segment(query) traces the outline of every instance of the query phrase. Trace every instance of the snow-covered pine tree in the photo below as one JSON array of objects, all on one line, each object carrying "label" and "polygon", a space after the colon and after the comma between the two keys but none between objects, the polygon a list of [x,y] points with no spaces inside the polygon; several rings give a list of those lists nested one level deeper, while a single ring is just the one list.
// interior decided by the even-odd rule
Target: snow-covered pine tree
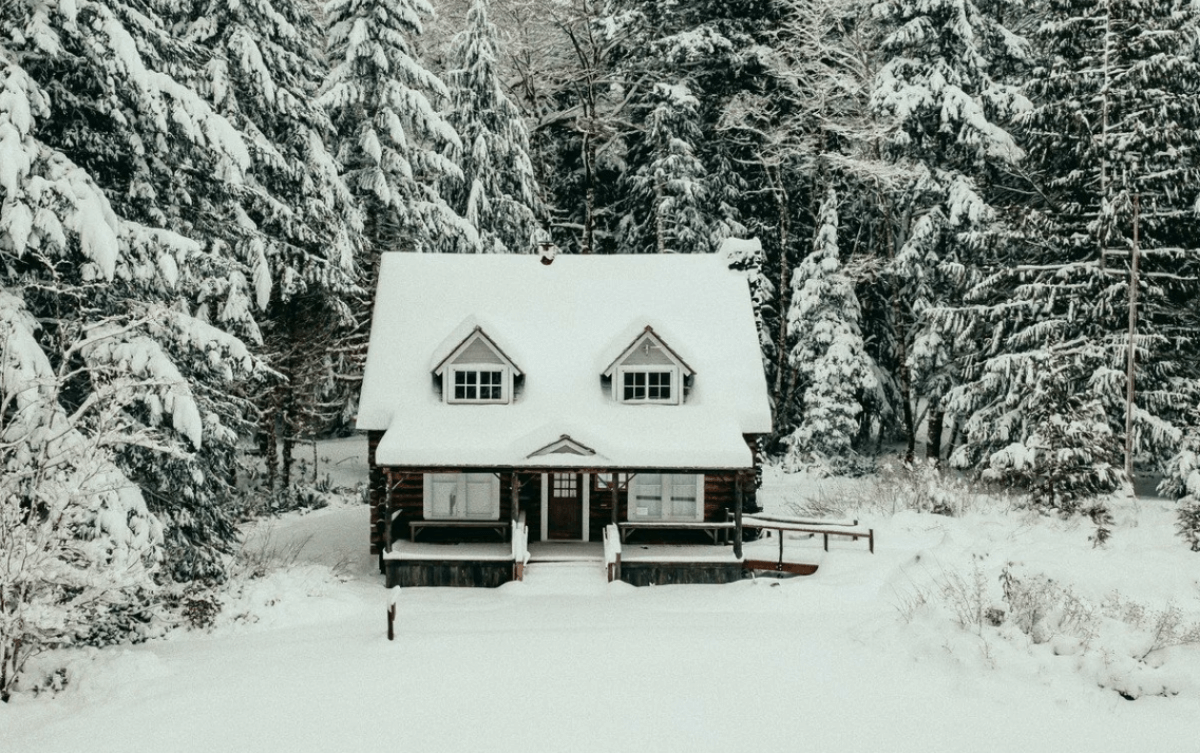
[{"label": "snow-covered pine tree", "polygon": [[451,154],[462,171],[462,180],[455,179],[443,189],[455,210],[475,227],[479,234],[478,250],[488,253],[530,253],[534,251],[534,237],[546,213],[529,154],[529,133],[522,114],[505,93],[498,68],[497,31],[487,16],[488,0],[474,0],[468,13],[466,27],[454,40],[449,62],[453,68],[447,76],[451,105],[446,118],[459,134],[462,146]]},{"label": "snow-covered pine tree", "polygon": [[[422,20],[434,13],[427,0],[331,0],[325,6],[331,70],[317,102],[329,111],[340,138],[337,155],[343,166],[343,178],[357,197],[365,216],[365,233],[374,254],[392,250],[431,251],[478,249],[479,237],[474,227],[453,210],[439,189],[449,181],[462,179],[462,172],[448,156],[449,151],[462,146],[457,134],[438,110],[450,94],[442,80],[422,64],[415,42],[422,32]],[[364,264],[367,273],[364,285],[374,287],[374,264]]]},{"label": "snow-covered pine tree", "polygon": [[[1129,315],[1128,300],[1136,198],[1142,271],[1139,287],[1134,451],[1137,456],[1162,462],[1176,453],[1187,409],[1196,403],[1198,358],[1194,307],[1196,270],[1200,261],[1200,225],[1194,211],[1200,167],[1200,69],[1197,54],[1196,14],[1182,3],[1075,0],[1054,0],[1043,7],[1044,17],[1036,39],[1038,67],[1033,70],[1028,90],[1035,107],[1020,119],[1036,201],[1024,215],[1015,262],[988,278],[971,294],[977,317],[986,323],[988,361],[954,398],[963,412],[977,414],[976,427],[958,461],[968,465],[1023,437],[1030,405],[1017,397],[1032,391],[1040,367],[1060,351],[1097,353],[1092,370],[1063,387],[1067,395],[1098,401],[1113,436],[1124,436]],[[993,432],[989,418],[1004,418],[1001,428]]]},{"label": "snow-covered pine tree", "polygon": [[778,315],[772,308],[777,297],[772,283],[764,271],[765,262],[762,244],[758,239],[743,239],[730,237],[725,239],[718,251],[727,261],[731,268],[745,273],[749,283],[757,330],[765,368],[774,362],[774,334],[768,323]]},{"label": "snow-covered pine tree", "polygon": [[[605,23],[606,35],[618,58],[615,65],[636,131],[625,159],[626,191],[620,213],[626,250],[651,250],[659,248],[658,218],[662,216],[666,236],[674,225],[695,238],[691,250],[716,250],[724,238],[747,235],[768,236],[743,224],[741,213],[748,194],[746,174],[756,172],[752,167],[754,151],[740,132],[733,136],[719,125],[727,106],[747,92],[773,91],[774,79],[765,73],[772,51],[767,42],[778,13],[773,0],[739,0],[732,2],[661,3],[650,0],[620,0],[610,3]],[[702,214],[691,210],[698,201],[705,201]],[[665,204],[667,214],[654,208]]]},{"label": "snow-covered pine tree", "polygon": [[[1067,515],[1082,511],[1087,501],[1119,489],[1123,481],[1120,440],[1110,427],[1105,414],[1102,379],[1096,378],[1106,357],[1102,350],[1084,343],[1067,343],[1033,358],[1023,359],[1018,367],[1030,371],[1019,392],[1010,392],[1007,402],[973,414],[965,427],[973,442],[985,437],[1001,447],[989,454],[982,476],[1028,489],[1033,506]],[[988,379],[1000,382],[1008,378],[997,359],[989,363]]]},{"label": "snow-covered pine tree", "polygon": [[[326,146],[334,137],[327,113],[313,102],[324,77],[323,33],[309,6],[299,0],[198,0],[189,12],[188,37],[212,53],[197,83],[223,115],[251,136],[251,190],[241,192],[236,253],[254,273],[257,307],[271,363],[283,378],[255,396],[266,420],[262,431],[269,433],[268,470],[271,485],[289,486],[293,438],[345,423],[356,380],[329,377],[355,372],[334,333],[348,334],[354,324],[349,302],[357,296],[355,261],[361,252],[362,221],[355,202]],[[282,474],[276,478],[276,434],[282,434]]]},{"label": "snow-covered pine tree", "polygon": [[860,310],[852,280],[844,274],[839,256],[837,194],[831,187],[821,205],[812,251],[798,266],[792,276],[793,293],[788,314],[789,333],[795,339],[788,361],[799,376],[798,384],[803,391],[802,419],[788,440],[788,462],[795,467],[815,463],[835,471],[846,469],[853,454],[852,444],[858,433],[864,395],[876,387],[874,366],[865,351],[860,328]]},{"label": "snow-covered pine tree", "polygon": [[887,61],[875,77],[870,103],[879,118],[890,127],[883,154],[896,165],[911,171],[911,176],[887,197],[889,276],[892,286],[891,322],[895,362],[886,365],[899,382],[909,455],[914,450],[916,404],[923,398],[938,406],[953,375],[954,339],[940,336],[934,311],[957,304],[997,216],[984,190],[992,168],[1012,166],[1023,154],[1003,125],[1029,105],[1018,89],[999,80],[997,71],[1026,55],[1024,42],[1000,23],[995,6],[967,0],[883,0],[873,10],[885,33],[881,45]]},{"label": "snow-covered pine tree", "polygon": [[699,102],[684,84],[655,83],[642,106],[646,109],[640,142],[632,145],[628,159],[635,167],[622,176],[627,189],[624,193],[621,248],[626,252],[685,253],[715,251],[721,239],[712,226],[717,218],[712,212],[711,198],[708,194],[707,170],[696,155],[696,144],[701,140]]},{"label": "snow-covered pine tree", "polygon": [[[55,370],[67,365],[68,383],[56,394],[69,416],[109,384],[132,378],[148,385],[124,408],[118,428],[134,439],[150,431],[156,441],[111,442],[113,462],[141,489],[151,510],[165,522],[170,566],[181,577],[217,576],[221,571],[220,555],[232,538],[236,499],[229,483],[237,438],[254,415],[251,404],[232,395],[243,377],[260,369],[240,336],[256,342],[259,332],[249,307],[248,268],[224,254],[223,233],[251,160],[244,136],[169,71],[187,79],[197,52],[168,33],[154,6],[137,11],[119,2],[21,2],[9,3],[0,22],[4,93],[0,102],[0,286],[25,290],[23,306],[41,325],[34,338]],[[69,349],[69,342],[103,322],[113,327],[90,348]]]}]

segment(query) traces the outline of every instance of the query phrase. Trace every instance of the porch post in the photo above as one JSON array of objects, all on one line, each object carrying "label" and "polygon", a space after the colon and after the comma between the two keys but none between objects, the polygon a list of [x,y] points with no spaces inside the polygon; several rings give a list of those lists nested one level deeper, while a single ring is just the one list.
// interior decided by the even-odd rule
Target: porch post
[{"label": "porch post", "polygon": [[740,559],[743,553],[742,549],[743,537],[743,499],[742,474],[739,470],[735,475],[734,495],[735,497],[735,532],[733,548],[734,555]]},{"label": "porch post", "polygon": [[519,499],[520,483],[518,474],[516,469],[513,469],[511,476],[510,490],[511,494],[511,519],[514,524],[518,521],[519,515]]},{"label": "porch post", "polygon": [[382,551],[386,552],[390,552],[392,548],[392,505],[391,500],[392,494],[395,484],[392,471],[388,470],[386,473],[387,482],[385,488],[384,513],[383,547]]},{"label": "porch post", "polygon": [[610,485],[612,505],[612,525],[618,525],[619,523],[618,486],[617,488],[619,474],[614,472],[610,474]]}]

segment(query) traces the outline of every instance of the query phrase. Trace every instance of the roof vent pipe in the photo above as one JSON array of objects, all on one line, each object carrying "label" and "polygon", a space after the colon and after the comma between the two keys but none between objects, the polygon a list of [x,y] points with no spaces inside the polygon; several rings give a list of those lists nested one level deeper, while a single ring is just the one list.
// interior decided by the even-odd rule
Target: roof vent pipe
[{"label": "roof vent pipe", "polygon": [[539,252],[541,256],[541,263],[545,265],[552,264],[559,248],[551,241],[544,241],[538,244]]}]

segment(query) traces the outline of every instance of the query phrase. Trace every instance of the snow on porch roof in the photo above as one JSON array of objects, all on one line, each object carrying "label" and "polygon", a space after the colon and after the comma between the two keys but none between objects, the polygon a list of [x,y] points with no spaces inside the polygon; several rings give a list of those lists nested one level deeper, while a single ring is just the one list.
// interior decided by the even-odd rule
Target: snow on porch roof
[{"label": "snow on porch roof", "polygon": [[[450,255],[387,253],[383,257],[357,426],[361,430],[388,430],[375,455],[383,465],[510,466],[554,465],[581,460],[571,453],[529,457],[529,453],[567,434],[598,453],[588,464],[600,467],[748,468],[753,462],[741,435],[771,432],[771,416],[747,281],[718,255],[559,256],[548,266],[535,255]],[[615,402],[603,386],[597,364],[633,323],[659,331],[686,356],[696,375],[686,402],[678,406],[626,405]],[[519,360],[524,376],[523,390],[510,405],[443,404],[428,366],[469,318],[485,323],[497,346]]]}]

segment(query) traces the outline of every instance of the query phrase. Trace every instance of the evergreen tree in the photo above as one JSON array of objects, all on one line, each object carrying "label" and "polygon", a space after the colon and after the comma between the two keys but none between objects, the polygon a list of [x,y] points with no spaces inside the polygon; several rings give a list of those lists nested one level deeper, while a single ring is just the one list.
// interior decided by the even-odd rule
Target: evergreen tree
[{"label": "evergreen tree", "polygon": [[346,334],[354,323],[347,303],[355,297],[355,258],[360,254],[362,221],[351,194],[339,174],[339,166],[325,147],[334,136],[327,114],[312,101],[326,73],[321,51],[322,33],[310,9],[296,0],[248,0],[236,3],[202,0],[190,11],[189,38],[206,47],[212,55],[198,83],[221,113],[251,136],[251,177],[254,187],[240,196],[238,254],[254,273],[256,301],[270,359],[282,378],[256,397],[267,423],[269,480],[275,484],[276,435],[282,432],[283,486],[289,485],[293,437],[346,423],[351,412],[353,380],[327,378],[329,374],[353,372],[334,337],[313,338],[314,332]]},{"label": "evergreen tree", "polygon": [[[1119,489],[1124,478],[1120,468],[1121,445],[1106,420],[1102,390],[1094,377],[1105,357],[1099,349],[1077,344],[1022,363],[1031,373],[1023,392],[1009,394],[1007,404],[976,413],[968,420],[967,431],[974,442],[983,436],[1005,445],[988,455],[984,476],[1029,489],[1031,504],[1066,515],[1082,511],[1086,501]],[[1002,381],[1007,375],[990,371],[991,377]],[[1079,384],[1089,384],[1090,389],[1080,390]]]},{"label": "evergreen tree", "polygon": [[463,173],[462,181],[453,181],[445,190],[452,206],[476,228],[480,237],[480,251],[491,253],[531,253],[534,249],[534,237],[545,211],[529,154],[529,134],[522,115],[506,94],[501,83],[497,62],[496,29],[488,19],[487,0],[475,0],[467,16],[467,28],[456,37],[449,57],[453,69],[448,76],[451,104],[447,119],[459,134],[463,146],[453,154]]},{"label": "evergreen tree", "polygon": [[812,252],[800,264],[792,277],[793,292],[787,325],[795,342],[789,356],[790,365],[799,373],[803,392],[803,414],[789,441],[789,462],[795,465],[814,459],[837,470],[844,465],[853,453],[852,444],[858,433],[863,394],[877,386],[873,364],[865,352],[860,327],[860,310],[852,281],[844,274],[839,257],[837,199],[836,192],[830,188],[821,206]]},{"label": "evergreen tree", "polygon": [[[1031,74],[1029,91],[1035,107],[1021,119],[1038,201],[1025,212],[1016,245],[1020,258],[981,283],[971,296],[987,340],[988,358],[955,398],[965,411],[977,412],[976,427],[1001,414],[1009,426],[1027,421],[1012,397],[1032,390],[1040,364],[1084,351],[1095,355],[1093,371],[1062,387],[1068,396],[1096,400],[1113,436],[1125,434],[1131,252],[1137,206],[1142,273],[1138,287],[1136,399],[1133,442],[1135,454],[1163,461],[1175,454],[1187,408],[1195,404],[1197,385],[1195,317],[1191,306],[1200,251],[1195,213],[1200,127],[1200,75],[1196,44],[1196,15],[1179,3],[1056,1],[1048,3],[1038,37],[1039,65]],[[994,451],[1009,438],[992,431],[975,431],[959,460],[967,464]]]},{"label": "evergreen tree", "polygon": [[994,13],[999,7],[966,0],[938,0],[916,3],[906,0],[885,0],[873,9],[886,32],[881,46],[888,60],[875,77],[870,106],[890,129],[883,146],[885,157],[911,174],[891,191],[882,210],[888,219],[889,259],[886,270],[892,289],[891,321],[894,361],[889,365],[899,384],[909,456],[914,450],[916,403],[923,397],[932,402],[931,422],[940,436],[942,400],[948,382],[958,381],[947,365],[962,357],[950,347],[956,341],[941,336],[934,311],[958,304],[998,216],[983,189],[991,177],[989,171],[1014,165],[1023,154],[1003,125],[1029,105],[1016,88],[999,80],[996,72],[1025,55],[1024,43],[1000,23]]},{"label": "evergreen tree", "polygon": [[650,110],[646,117],[643,144],[631,150],[630,161],[639,165],[622,176],[627,185],[622,224],[622,248],[629,252],[677,253],[682,252],[712,252],[723,238],[713,229],[707,171],[696,155],[696,145],[702,138],[699,123],[699,102],[685,86],[656,83],[646,105]]},{"label": "evergreen tree", "polygon": [[[156,5],[137,11],[121,3],[60,3],[48,14],[45,3],[17,2],[0,20],[6,97],[0,98],[0,194],[0,287],[25,290],[20,305],[42,325],[32,336],[54,372],[67,374],[55,397],[69,417],[124,379],[147,385],[123,404],[108,458],[140,489],[150,509],[164,521],[169,565],[178,577],[220,576],[222,555],[233,537],[236,496],[230,485],[236,442],[254,416],[252,405],[234,395],[241,380],[262,370],[245,342],[256,342],[260,332],[249,306],[248,268],[227,253],[227,218],[233,216],[251,163],[245,136],[179,80],[194,75],[198,52],[169,33]],[[92,427],[74,426],[86,440]],[[71,347],[82,336],[88,347]]]},{"label": "evergreen tree", "polygon": [[[451,180],[463,180],[462,172],[446,154],[461,145],[459,137],[438,109],[449,93],[442,80],[422,64],[414,42],[422,32],[422,20],[434,12],[426,0],[332,0],[325,6],[331,71],[317,102],[329,110],[340,138],[337,154],[344,168],[343,177],[357,198],[366,218],[365,231],[375,253],[391,250],[432,251],[479,248],[479,237],[474,227],[455,212],[438,189]],[[369,268],[365,286],[374,286],[374,276]]]}]

